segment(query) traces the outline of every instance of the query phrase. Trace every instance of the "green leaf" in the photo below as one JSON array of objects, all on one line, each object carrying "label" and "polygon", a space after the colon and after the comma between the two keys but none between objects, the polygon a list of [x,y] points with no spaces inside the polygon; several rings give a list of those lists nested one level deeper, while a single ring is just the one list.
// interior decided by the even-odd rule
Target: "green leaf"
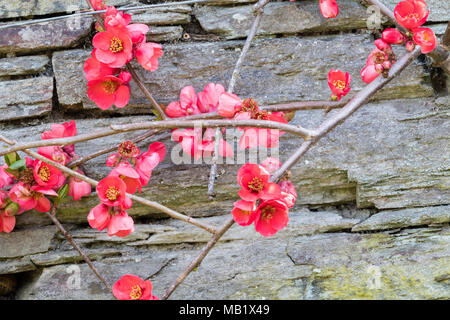
[{"label": "green leaf", "polygon": [[58,199],[64,199],[67,195],[69,190],[69,186],[70,185],[66,184],[64,185],[57,191],[58,195]]},{"label": "green leaf", "polygon": [[4,156],[5,161],[9,168],[10,167],[17,161],[20,160],[20,156],[16,153],[18,152],[15,152],[8,154]]},{"label": "green leaf", "polygon": [[20,159],[22,160],[15,161],[13,164],[9,165],[8,164],[8,169],[15,171],[16,170],[20,170],[25,168],[26,166],[26,159]]}]

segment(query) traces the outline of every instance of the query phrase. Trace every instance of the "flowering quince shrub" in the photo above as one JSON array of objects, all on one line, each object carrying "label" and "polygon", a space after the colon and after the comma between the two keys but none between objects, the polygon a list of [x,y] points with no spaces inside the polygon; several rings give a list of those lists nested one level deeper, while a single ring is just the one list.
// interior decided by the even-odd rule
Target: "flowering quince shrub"
[{"label": "flowering quince shrub", "polygon": [[[71,197],[75,201],[91,193],[91,185],[74,177],[68,177],[59,170],[52,166],[40,160],[33,160],[27,157],[21,159],[18,154],[16,152],[4,156],[6,164],[0,167],[0,232],[4,232],[9,233],[14,229],[16,220],[14,216],[22,214],[33,209],[40,212],[48,212],[51,207],[51,202],[57,203],[67,195]],[[69,145],[64,147],[55,146],[43,147],[38,148],[37,152],[41,155],[63,165],[67,164],[72,160],[77,158],[74,145]],[[67,123],[52,125],[52,130],[43,132],[41,136],[42,140],[75,136],[77,133],[75,122],[73,121]],[[83,174],[82,170],[75,168],[79,173]],[[9,187],[9,191],[1,190]]]},{"label": "flowering quince shrub", "polygon": [[[158,60],[163,54],[161,45],[145,41],[149,28],[146,24],[131,24],[132,16],[105,4],[103,0],[89,0],[95,10],[107,10],[96,25],[97,34],[93,37],[91,57],[84,63],[84,71],[87,82],[87,95],[100,109],[105,110],[113,106],[123,108],[129,103],[132,74],[126,70],[134,57],[144,69],[152,72],[158,70]],[[39,212],[48,212],[68,196],[75,201],[91,194],[91,185],[83,180],[66,174],[44,161],[27,157],[21,159],[17,152],[5,155],[5,164],[0,167],[0,232],[10,233],[15,228],[16,216],[33,209]],[[127,212],[134,205],[130,195],[142,192],[142,188],[149,184],[153,171],[166,156],[166,146],[160,142],[153,142],[144,153],[131,141],[125,141],[119,145],[116,152],[109,155],[105,163],[112,171],[95,186],[99,203],[88,212],[87,221],[92,228],[102,231],[106,229],[109,236],[124,237],[135,231],[134,222]],[[269,238],[286,227],[289,221],[289,209],[294,206],[298,195],[287,171],[280,179],[277,171],[283,166],[278,158],[270,157],[260,163],[246,163],[237,171],[237,183],[240,188],[231,213],[234,222],[243,227],[254,225],[255,231]],[[383,30],[381,38],[374,41],[375,48],[370,53],[360,74],[364,82],[369,83],[381,75],[388,77],[390,69],[397,59],[392,49],[392,45],[405,45],[407,51],[412,51],[418,44],[424,54],[432,52],[436,45],[436,37],[431,29],[422,27],[429,14],[424,0],[406,0],[398,3],[393,12],[398,24],[405,28],[406,32],[393,28]],[[290,118],[289,113],[264,111],[252,98],[242,99],[233,93],[227,92],[221,84],[209,83],[198,93],[191,85],[181,89],[178,101],[173,101],[164,108],[165,115],[173,119],[215,112],[224,119],[237,121],[254,120],[288,123]],[[234,157],[233,147],[219,133],[225,133],[225,127],[218,131],[212,128],[178,128],[172,130],[171,139],[179,144],[184,153],[195,159],[213,156],[217,145],[220,157]],[[152,282],[127,273],[112,286],[112,294],[119,300],[159,300],[152,292]],[[241,134],[238,145],[241,150],[259,147],[276,148],[284,131],[260,127],[237,127]],[[339,101],[350,92],[351,74],[337,69],[331,69],[328,73],[328,84],[331,91],[330,101]],[[37,153],[42,156],[64,166],[79,158],[75,151],[75,145],[45,146],[38,148]],[[52,125],[51,130],[43,132],[41,136],[42,140],[72,137],[78,135],[74,120],[66,123]],[[338,16],[339,8],[336,0],[319,0],[319,8],[324,18],[330,19]],[[80,167],[73,167],[74,172],[84,175]]]},{"label": "flowering quince shrub", "polygon": [[387,29],[382,32],[382,38],[375,40],[375,44],[376,48],[371,52],[366,62],[366,66],[361,71],[362,80],[366,83],[370,83],[381,74],[387,78],[389,70],[396,59],[391,45],[400,45],[404,44],[407,51],[414,51],[415,45],[419,45],[423,54],[430,53],[436,47],[437,41],[434,33],[430,28],[420,27],[426,22],[429,12],[426,8],[427,6],[425,0],[408,0],[404,1],[400,1],[396,6],[394,10],[394,14],[398,24],[407,29],[406,34],[395,28],[391,28]]},{"label": "flowering quince shrub", "polygon": [[87,86],[88,88],[87,93],[89,98],[102,110],[107,110],[113,105],[119,108],[123,108],[129,103],[130,95],[129,83],[132,77],[130,73],[124,70],[124,67],[135,58],[143,68],[149,71],[156,71],[158,68],[158,60],[163,54],[161,45],[156,43],[146,42],[146,35],[150,28],[144,24],[130,24],[132,19],[131,15],[118,11],[114,6],[106,7],[102,1],[90,0],[96,10],[107,9],[103,17],[104,21],[104,26],[100,26],[97,22],[96,28],[99,32],[93,37],[92,44],[94,48],[89,59],[85,62],[84,67],[85,77],[88,82]]}]

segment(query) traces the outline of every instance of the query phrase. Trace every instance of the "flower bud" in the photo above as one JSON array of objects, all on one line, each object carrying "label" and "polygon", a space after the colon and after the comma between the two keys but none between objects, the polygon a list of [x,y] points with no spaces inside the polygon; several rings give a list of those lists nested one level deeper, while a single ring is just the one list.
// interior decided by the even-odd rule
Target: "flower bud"
[{"label": "flower bud", "polygon": [[384,61],[382,65],[382,66],[385,70],[389,70],[391,67],[391,62],[389,61]]},{"label": "flower bud", "polygon": [[405,45],[406,50],[410,52],[411,52],[415,49],[415,45],[414,42],[410,41],[408,41]]},{"label": "flower bud", "polygon": [[398,30],[394,28],[391,28],[384,30],[382,34],[382,40],[389,44],[401,44],[405,42],[406,41],[406,37],[403,33]]},{"label": "flower bud", "polygon": [[18,213],[19,209],[19,205],[17,203],[13,202],[10,203],[10,204],[5,207],[4,212],[6,216],[14,216]]},{"label": "flower bud", "polygon": [[118,153],[113,153],[108,157],[106,161],[106,165],[109,167],[114,167],[120,162],[121,158],[120,154]]}]

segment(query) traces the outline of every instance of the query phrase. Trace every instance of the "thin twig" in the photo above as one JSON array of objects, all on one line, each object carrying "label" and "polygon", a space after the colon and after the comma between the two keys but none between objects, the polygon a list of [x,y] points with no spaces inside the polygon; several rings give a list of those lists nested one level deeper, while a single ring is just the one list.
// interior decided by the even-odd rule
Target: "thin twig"
[{"label": "thin twig", "polygon": [[[264,11],[264,6],[271,0],[259,0],[257,4],[254,7],[255,18],[242,50],[239,58],[237,61],[230,80],[227,92],[232,93],[240,73],[242,66],[250,47],[259,27]],[[220,135],[220,129],[217,127],[215,135],[216,137],[214,151],[210,172],[210,175],[208,187],[208,194],[212,200],[215,196],[214,186],[217,174],[217,165],[219,157],[219,139],[217,139]]]},{"label": "thin twig", "polygon": [[78,245],[74,240],[70,233],[66,230],[56,217],[56,208],[54,205],[51,209],[51,212],[46,212],[47,215],[53,222],[61,232],[83,259],[87,264],[100,281],[105,285],[108,290],[112,293],[112,288],[96,268],[92,262],[89,258]]},{"label": "thin twig", "polygon": [[[181,220],[201,228],[213,234],[217,232],[216,228],[205,223],[201,222],[196,219],[182,214],[162,205],[157,202],[148,200],[144,198],[131,194],[127,194],[128,197],[140,203],[145,205],[156,209],[176,219]],[[81,174],[64,166],[59,163],[45,157],[33,151],[24,148],[23,152],[50,165],[71,176],[75,177],[80,180],[84,181],[90,184],[95,187],[98,185],[98,181]],[[16,144],[16,142],[7,138],[0,134],[0,139],[8,144],[12,145]]]},{"label": "thin twig", "polygon": [[165,294],[162,298],[162,300],[166,300],[174,291],[185,279],[189,274],[193,270],[198,267],[206,256],[223,235],[234,223],[233,217],[230,217],[218,231],[211,238],[198,255],[170,286],[167,290]]},{"label": "thin twig", "polygon": [[272,129],[276,129],[296,135],[306,139],[310,136],[311,131],[300,126],[296,126],[275,121],[257,120],[253,119],[249,120],[175,120],[156,121],[158,122],[151,121],[121,125],[110,125],[110,129],[105,129],[90,133],[70,137],[44,140],[38,140],[15,145],[9,148],[0,151],[0,156],[13,152],[20,151],[27,149],[46,146],[63,146],[119,134],[125,132],[149,129],[164,129],[187,128],[193,128],[197,127],[208,128],[237,127],[251,127]]}]

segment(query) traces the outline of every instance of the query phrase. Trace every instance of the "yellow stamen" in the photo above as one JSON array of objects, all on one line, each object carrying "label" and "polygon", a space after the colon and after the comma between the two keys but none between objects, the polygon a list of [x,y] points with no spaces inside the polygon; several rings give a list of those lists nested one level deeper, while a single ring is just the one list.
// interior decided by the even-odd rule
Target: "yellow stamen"
[{"label": "yellow stamen", "polygon": [[341,80],[335,80],[332,82],[335,87],[342,90],[345,89],[345,82]]},{"label": "yellow stamen", "polygon": [[133,300],[139,300],[142,296],[142,290],[140,286],[138,285],[134,285],[136,286],[133,286],[130,292],[130,298]]},{"label": "yellow stamen", "polygon": [[42,181],[47,182],[48,182],[49,179],[51,175],[50,170],[47,166],[43,166],[39,169],[38,174]]},{"label": "yellow stamen", "polygon": [[119,38],[116,37],[111,38],[110,51],[114,53],[118,53],[124,50],[122,42]]},{"label": "yellow stamen", "polygon": [[106,191],[106,198],[111,201],[116,201],[120,193],[120,191],[114,186],[110,186]]}]

